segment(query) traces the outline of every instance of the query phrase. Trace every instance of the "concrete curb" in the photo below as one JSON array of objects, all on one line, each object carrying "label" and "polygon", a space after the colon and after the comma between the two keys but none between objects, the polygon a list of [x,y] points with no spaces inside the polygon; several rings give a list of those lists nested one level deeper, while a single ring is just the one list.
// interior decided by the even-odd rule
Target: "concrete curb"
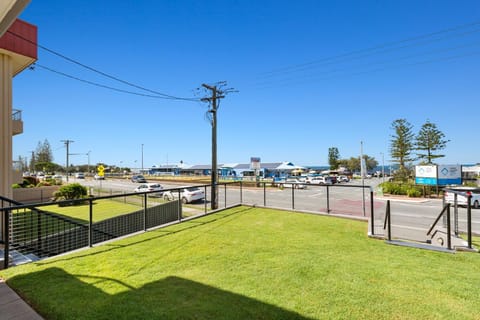
[{"label": "concrete curb", "polygon": [[6,281],[0,279],[0,318],[7,320],[43,320],[43,318],[29,305],[12,289],[4,282]]}]

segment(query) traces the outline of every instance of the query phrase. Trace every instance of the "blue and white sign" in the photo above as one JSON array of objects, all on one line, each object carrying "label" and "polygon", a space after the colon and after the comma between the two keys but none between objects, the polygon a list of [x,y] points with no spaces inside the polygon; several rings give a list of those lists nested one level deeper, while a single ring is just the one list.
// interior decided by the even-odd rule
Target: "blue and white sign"
[{"label": "blue and white sign", "polygon": [[437,185],[438,180],[437,179],[437,166],[435,165],[421,165],[415,167],[415,182],[416,184],[427,185]]},{"label": "blue and white sign", "polygon": [[438,171],[438,184],[441,185],[461,185],[462,183],[462,172],[461,165],[439,165],[437,169]]},{"label": "blue and white sign", "polygon": [[458,184],[458,185],[462,184],[461,169],[461,165],[422,165],[415,167],[415,183],[423,185],[437,185],[442,186],[447,185]]}]

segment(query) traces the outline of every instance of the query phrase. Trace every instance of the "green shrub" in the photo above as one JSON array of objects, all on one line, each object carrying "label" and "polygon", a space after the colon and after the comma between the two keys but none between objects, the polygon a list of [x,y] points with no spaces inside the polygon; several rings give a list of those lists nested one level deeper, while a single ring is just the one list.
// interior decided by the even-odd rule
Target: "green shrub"
[{"label": "green shrub", "polygon": [[37,185],[39,183],[39,179],[35,178],[37,177],[32,177],[28,176],[30,177],[24,177],[23,181],[21,185],[23,186],[21,187],[26,187],[33,186]]},{"label": "green shrub", "polygon": [[384,193],[384,194],[399,195],[406,195],[410,197],[418,197],[422,196],[422,188],[411,183],[386,182],[385,182],[380,185],[381,186]]},{"label": "green shrub", "polygon": [[36,186],[36,187],[51,186],[52,184],[48,181],[43,181],[39,182]]},{"label": "green shrub", "polygon": [[412,186],[408,188],[406,193],[408,197],[421,197],[422,195],[422,194],[421,190],[417,190],[419,189],[415,186]]},{"label": "green shrub", "polygon": [[23,187],[19,184],[16,183],[12,185],[12,189],[18,189]]},{"label": "green shrub", "polygon": [[58,191],[54,193],[54,198],[56,201],[67,200],[81,199],[87,197],[87,188],[77,183],[73,183],[71,184],[65,185],[61,187],[60,187]]}]

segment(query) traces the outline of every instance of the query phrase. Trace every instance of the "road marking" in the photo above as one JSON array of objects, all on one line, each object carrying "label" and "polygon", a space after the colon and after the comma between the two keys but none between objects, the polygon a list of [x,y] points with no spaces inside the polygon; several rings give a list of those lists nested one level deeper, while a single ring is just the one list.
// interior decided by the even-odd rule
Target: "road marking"
[{"label": "road marking", "polygon": [[311,197],[322,196],[326,194],[324,193],[316,193],[308,196]]}]

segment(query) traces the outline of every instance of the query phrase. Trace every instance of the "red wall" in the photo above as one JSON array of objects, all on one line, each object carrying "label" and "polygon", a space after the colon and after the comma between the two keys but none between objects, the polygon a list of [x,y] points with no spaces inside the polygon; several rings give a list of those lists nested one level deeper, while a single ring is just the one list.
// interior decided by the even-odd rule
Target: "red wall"
[{"label": "red wall", "polygon": [[[14,23],[10,27],[6,33],[0,38],[0,48],[32,58],[37,59],[37,27],[22,20],[16,19]],[[12,35],[12,33],[13,33],[19,36]]]}]

